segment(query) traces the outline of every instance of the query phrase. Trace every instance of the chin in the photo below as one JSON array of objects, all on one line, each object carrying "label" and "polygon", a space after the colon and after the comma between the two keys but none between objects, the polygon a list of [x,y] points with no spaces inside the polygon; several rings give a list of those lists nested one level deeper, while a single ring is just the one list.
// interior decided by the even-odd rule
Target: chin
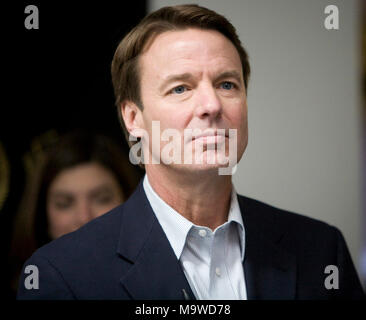
[{"label": "chin", "polygon": [[201,161],[195,161],[195,159],[193,156],[193,163],[181,164],[170,164],[169,166],[176,169],[189,174],[199,174],[203,173],[210,174],[214,173],[214,174],[218,175],[218,168],[224,168],[228,167],[228,163],[224,161],[228,159],[222,154],[221,156],[220,154],[208,155],[205,152]]}]

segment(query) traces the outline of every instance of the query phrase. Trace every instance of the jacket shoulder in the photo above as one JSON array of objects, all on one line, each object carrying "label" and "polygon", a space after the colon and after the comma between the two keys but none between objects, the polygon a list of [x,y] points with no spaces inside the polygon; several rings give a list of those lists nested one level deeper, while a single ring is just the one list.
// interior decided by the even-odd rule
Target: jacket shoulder
[{"label": "jacket shoulder", "polygon": [[305,230],[322,231],[328,230],[334,232],[337,228],[323,221],[301,214],[282,209],[271,205],[261,201],[244,196],[238,194],[238,199],[242,209],[244,218],[248,215],[251,219],[254,215],[256,220],[260,221],[260,225],[264,226],[269,224],[271,228],[289,229],[293,229],[297,230],[301,229]]},{"label": "jacket shoulder", "polygon": [[[17,298],[22,299],[98,299],[103,297],[113,299],[121,295],[119,285],[119,276],[128,269],[128,265],[118,258],[117,249],[123,205],[122,205],[91,221],[72,233],[67,234],[39,248],[24,264],[20,279]],[[26,290],[27,266],[37,267],[39,275],[39,290]],[[97,289],[102,287],[105,291]]]}]

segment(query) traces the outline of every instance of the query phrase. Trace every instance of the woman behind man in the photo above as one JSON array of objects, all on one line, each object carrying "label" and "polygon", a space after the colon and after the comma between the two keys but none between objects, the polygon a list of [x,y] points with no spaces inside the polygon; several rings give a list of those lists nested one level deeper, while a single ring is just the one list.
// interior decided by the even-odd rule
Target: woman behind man
[{"label": "woman behind man", "polygon": [[112,140],[105,136],[78,131],[66,135],[60,139],[56,145],[48,151],[37,172],[34,173],[32,181],[26,189],[22,202],[14,222],[14,229],[10,255],[10,269],[12,273],[11,288],[16,292],[19,273],[24,262],[36,249],[50,241],[75,230],[91,220],[107,212],[125,201],[130,195],[137,185],[140,175],[136,168],[130,164],[127,157],[122,151]]}]

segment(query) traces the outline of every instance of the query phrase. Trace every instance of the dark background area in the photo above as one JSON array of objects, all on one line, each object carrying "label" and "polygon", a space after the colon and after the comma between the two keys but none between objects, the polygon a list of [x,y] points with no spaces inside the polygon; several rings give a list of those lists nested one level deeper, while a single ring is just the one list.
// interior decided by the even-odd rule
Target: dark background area
[{"label": "dark background area", "polygon": [[[23,192],[26,178],[25,157],[35,145],[34,141],[48,132],[61,134],[77,128],[81,128],[105,134],[113,138],[128,153],[127,144],[119,124],[115,105],[110,73],[110,66],[115,49],[122,37],[145,16],[147,2],[142,0],[133,2],[121,1],[110,2],[104,1],[91,2],[39,1],[19,1],[2,6],[3,25],[2,47],[2,97],[0,105],[0,143],[5,154],[0,160],[8,163],[8,182],[4,182],[6,177],[3,173],[0,177],[3,185],[7,184],[7,194],[0,205],[1,227],[1,242],[4,247],[3,252],[8,252],[9,248],[13,218]],[[36,5],[39,10],[39,30],[27,30],[24,25],[24,20],[29,15],[24,12],[26,5]]]}]

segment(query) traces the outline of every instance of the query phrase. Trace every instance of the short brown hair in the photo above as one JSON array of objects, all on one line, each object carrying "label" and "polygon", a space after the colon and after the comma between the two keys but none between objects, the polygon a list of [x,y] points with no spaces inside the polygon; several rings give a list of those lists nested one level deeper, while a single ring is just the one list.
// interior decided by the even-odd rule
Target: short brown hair
[{"label": "short brown hair", "polygon": [[197,28],[207,30],[214,30],[219,32],[228,38],[233,44],[237,50],[241,59],[245,89],[247,89],[250,72],[250,66],[248,60],[248,56],[242,45],[234,27],[225,17],[209,9],[196,5],[179,5],[164,7],[148,15],[122,39],[117,48],[114,55],[111,68],[112,79],[118,112],[119,119],[129,145],[137,143],[129,141],[129,135],[123,120],[120,106],[124,101],[129,100],[134,103],[142,110],[143,108],[140,92],[140,77],[138,61],[138,57],[146,47],[148,43],[158,35],[168,31],[179,30],[183,30],[189,28]]}]

